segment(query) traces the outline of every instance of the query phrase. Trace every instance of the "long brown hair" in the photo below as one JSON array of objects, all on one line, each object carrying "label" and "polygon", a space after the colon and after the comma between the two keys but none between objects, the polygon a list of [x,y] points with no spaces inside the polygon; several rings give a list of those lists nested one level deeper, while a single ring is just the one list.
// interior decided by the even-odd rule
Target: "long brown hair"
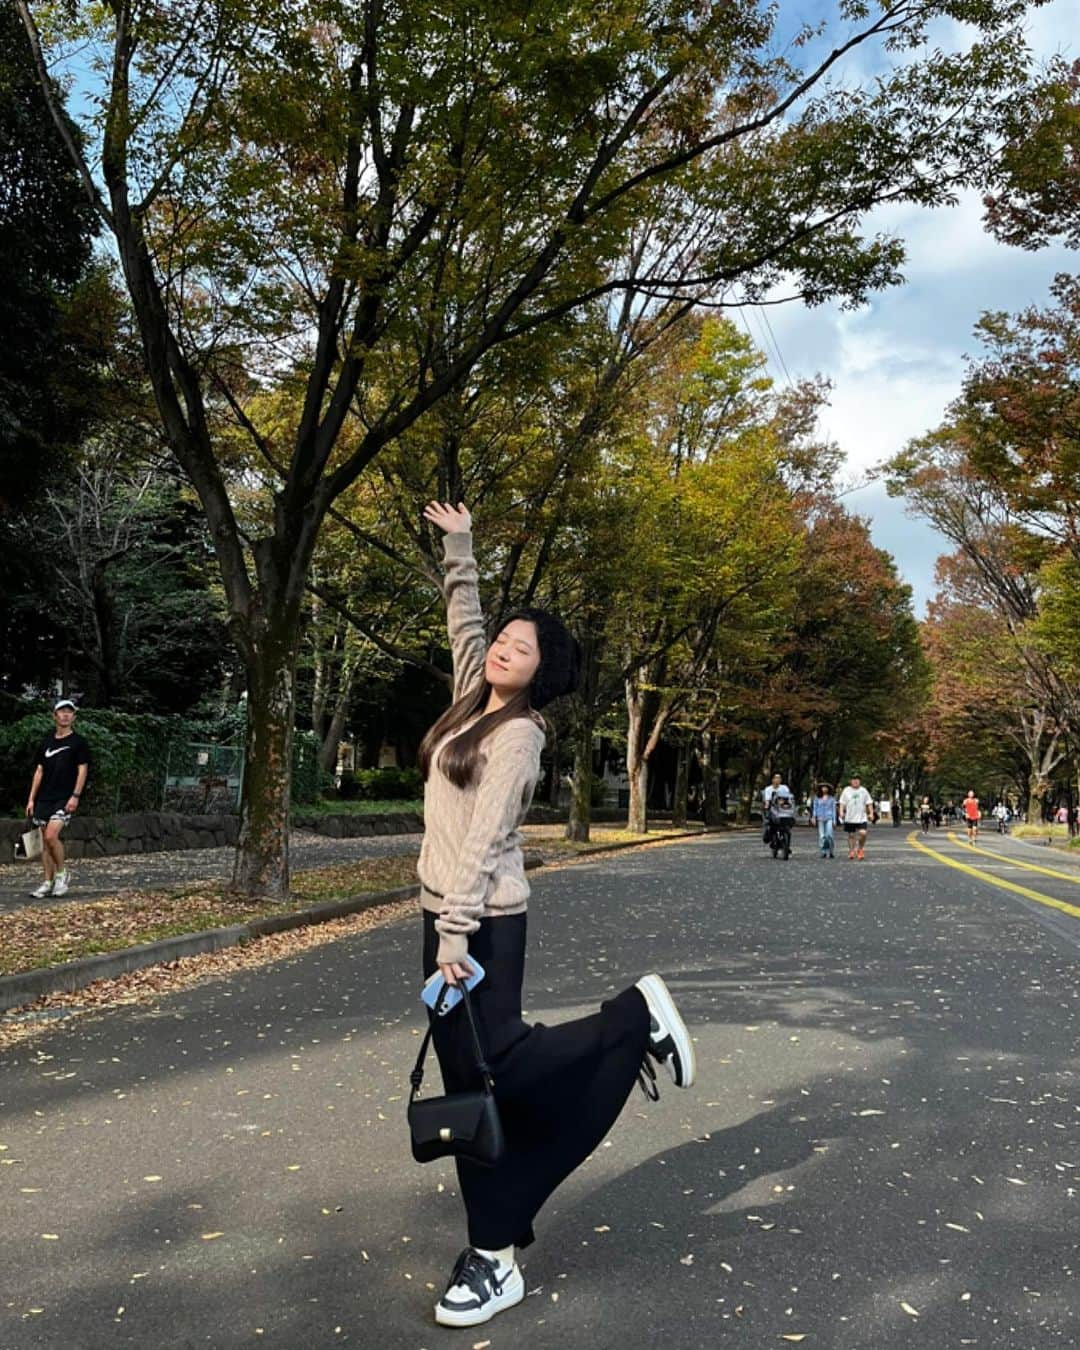
[{"label": "long brown hair", "polygon": [[[493,713],[481,715],[474,725],[450,741],[439,757],[439,767],[455,786],[462,789],[471,786],[475,779],[481,744],[485,738],[506,722],[521,717],[533,717],[528,687],[522,689],[504,706]],[[482,679],[476,687],[451,705],[430,728],[419,747],[418,762],[425,782],[430,774],[435,750],[441,741],[482,711],[491,693],[491,684]]]}]

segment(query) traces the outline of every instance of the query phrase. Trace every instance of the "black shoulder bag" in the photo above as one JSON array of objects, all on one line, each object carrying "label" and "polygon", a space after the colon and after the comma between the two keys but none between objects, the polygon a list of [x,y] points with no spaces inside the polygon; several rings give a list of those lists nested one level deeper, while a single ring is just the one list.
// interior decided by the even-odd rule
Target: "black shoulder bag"
[{"label": "black shoulder bag", "polygon": [[481,1089],[418,1100],[417,1096],[423,1080],[425,1059],[432,1035],[433,1021],[429,1024],[410,1078],[411,1090],[407,1113],[413,1155],[416,1161],[424,1163],[449,1155],[466,1158],[480,1165],[493,1166],[503,1157],[505,1143],[499,1112],[493,1093],[493,1078],[481,1045],[468,990],[462,983],[463,1002],[469,1023],[482,1083]]}]

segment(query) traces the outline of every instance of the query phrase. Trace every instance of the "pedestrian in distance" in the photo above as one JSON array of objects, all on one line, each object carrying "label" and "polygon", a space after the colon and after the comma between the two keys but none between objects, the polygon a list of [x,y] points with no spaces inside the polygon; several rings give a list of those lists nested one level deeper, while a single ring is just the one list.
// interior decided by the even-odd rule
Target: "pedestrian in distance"
[{"label": "pedestrian in distance", "polygon": [[849,785],[844,788],[839,800],[839,817],[844,826],[847,837],[849,860],[863,860],[865,856],[865,846],[867,834],[873,811],[873,797],[863,785],[858,774],[852,776]]},{"label": "pedestrian in distance", "polygon": [[25,811],[26,815],[42,832],[42,858],[44,881],[31,894],[38,899],[66,894],[70,887],[70,870],[66,867],[61,832],[77,810],[85,787],[91,763],[90,747],[85,739],[73,729],[78,709],[71,699],[63,698],[55,702],[53,710],[54,731],[40,746]]},{"label": "pedestrian in distance", "polygon": [[769,836],[769,845],[774,859],[782,852],[784,860],[789,859],[792,849],[792,833],[796,818],[796,808],[794,796],[786,784],[780,783],[771,793],[766,811]]},{"label": "pedestrian in distance", "polygon": [[761,792],[762,808],[763,843],[769,844],[771,836],[771,831],[769,815],[769,809],[772,797],[777,790],[782,786],[783,781],[781,773],[774,773],[769,784],[764,787]]},{"label": "pedestrian in distance", "polygon": [[[470,996],[506,1143],[502,1157],[489,1167],[458,1155],[457,1170],[469,1236],[434,1311],[437,1323],[451,1327],[475,1326],[522,1301],[526,1287],[514,1250],[534,1241],[533,1220],[553,1191],[601,1144],[637,1081],[651,1100],[658,1099],[654,1063],[662,1065],[677,1088],[690,1088],[695,1076],[695,1054],[688,1031],[661,976],[649,974],[607,1001],[591,1016],[549,1027],[523,1021],[521,1007],[528,891],[519,830],[538,780],[546,727],[539,710],[577,687],[578,646],[558,618],[539,609],[523,609],[503,620],[491,644],[486,641],[473,553],[471,516],[465,506],[431,502],[423,516],[446,535],[444,589],[454,672],[452,705],[430,728],[419,750],[425,782],[425,834],[419,862],[425,979],[438,972],[450,987],[471,977],[475,960],[485,972]],[[468,1020],[460,1005],[444,1016],[431,1013],[429,1023],[446,1093],[473,1092],[483,1084]]]},{"label": "pedestrian in distance", "polygon": [[966,825],[968,843],[974,846],[977,838],[979,824],[981,817],[981,810],[979,801],[974,791],[969,789],[962,803],[963,814]]},{"label": "pedestrian in distance", "polygon": [[837,804],[831,784],[823,782],[818,785],[817,794],[813,802],[812,818],[817,827],[819,844],[819,856],[823,859],[833,859],[835,855],[834,832],[837,815]]},{"label": "pedestrian in distance", "polygon": [[928,834],[933,820],[933,809],[929,796],[924,796],[921,801],[919,807],[919,818],[921,829],[924,834]]}]

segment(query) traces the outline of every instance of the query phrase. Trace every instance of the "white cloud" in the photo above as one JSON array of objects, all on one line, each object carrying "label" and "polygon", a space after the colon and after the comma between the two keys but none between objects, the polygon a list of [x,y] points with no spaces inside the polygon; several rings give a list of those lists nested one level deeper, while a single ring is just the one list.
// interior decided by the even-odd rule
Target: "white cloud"
[{"label": "white cloud", "polygon": [[[984,232],[979,194],[965,193],[956,207],[929,212],[910,206],[882,207],[866,220],[867,234],[882,231],[902,237],[908,250],[904,286],[875,296],[854,313],[830,305],[811,310],[796,304],[768,309],[768,319],[787,370],[793,379],[820,373],[833,380],[834,394],[821,426],[845,450],[851,478],[856,480],[940,422],[950,402],[959,394],[967,357],[979,354],[972,328],[984,310],[1014,311],[1048,301],[1048,285],[1057,271],[1077,271],[1077,255],[1059,247],[1032,253],[1003,247]],[[921,610],[932,593],[934,561],[950,545],[925,524],[907,517],[902,502],[889,499],[879,483],[848,496],[848,505],[869,517],[876,543],[894,554]],[[1079,0],[1057,0],[1030,11],[1026,22],[1031,47],[1039,57],[1076,50],[1080,23]],[[752,313],[747,320],[752,335],[769,351],[763,319]],[[778,384],[787,379],[776,357],[769,362]]]}]

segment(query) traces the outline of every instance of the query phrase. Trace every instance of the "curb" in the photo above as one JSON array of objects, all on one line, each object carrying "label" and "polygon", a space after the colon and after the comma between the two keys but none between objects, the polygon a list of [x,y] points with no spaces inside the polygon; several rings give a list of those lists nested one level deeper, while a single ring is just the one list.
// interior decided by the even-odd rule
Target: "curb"
[{"label": "curb", "polygon": [[420,892],[417,884],[389,891],[363,895],[313,906],[307,909],[253,919],[246,923],[163,939],[35,970],[0,977],[0,1013],[20,1007],[48,994],[75,991],[92,983],[155,965],[216,951],[247,942],[266,935],[319,924],[395,901],[412,898]]},{"label": "curb", "polygon": [[[49,994],[76,991],[92,983],[156,965],[221,950],[271,934],[317,925],[396,901],[414,898],[421,888],[414,884],[384,892],[370,893],[312,906],[306,909],[257,918],[241,924],[167,938],[56,965],[0,977],[0,1014],[19,1008]],[[642,840],[596,846],[546,862],[526,847],[525,867],[527,871],[580,858],[639,847],[650,842],[646,835]],[[728,831],[700,829],[654,840],[659,844]]]}]

